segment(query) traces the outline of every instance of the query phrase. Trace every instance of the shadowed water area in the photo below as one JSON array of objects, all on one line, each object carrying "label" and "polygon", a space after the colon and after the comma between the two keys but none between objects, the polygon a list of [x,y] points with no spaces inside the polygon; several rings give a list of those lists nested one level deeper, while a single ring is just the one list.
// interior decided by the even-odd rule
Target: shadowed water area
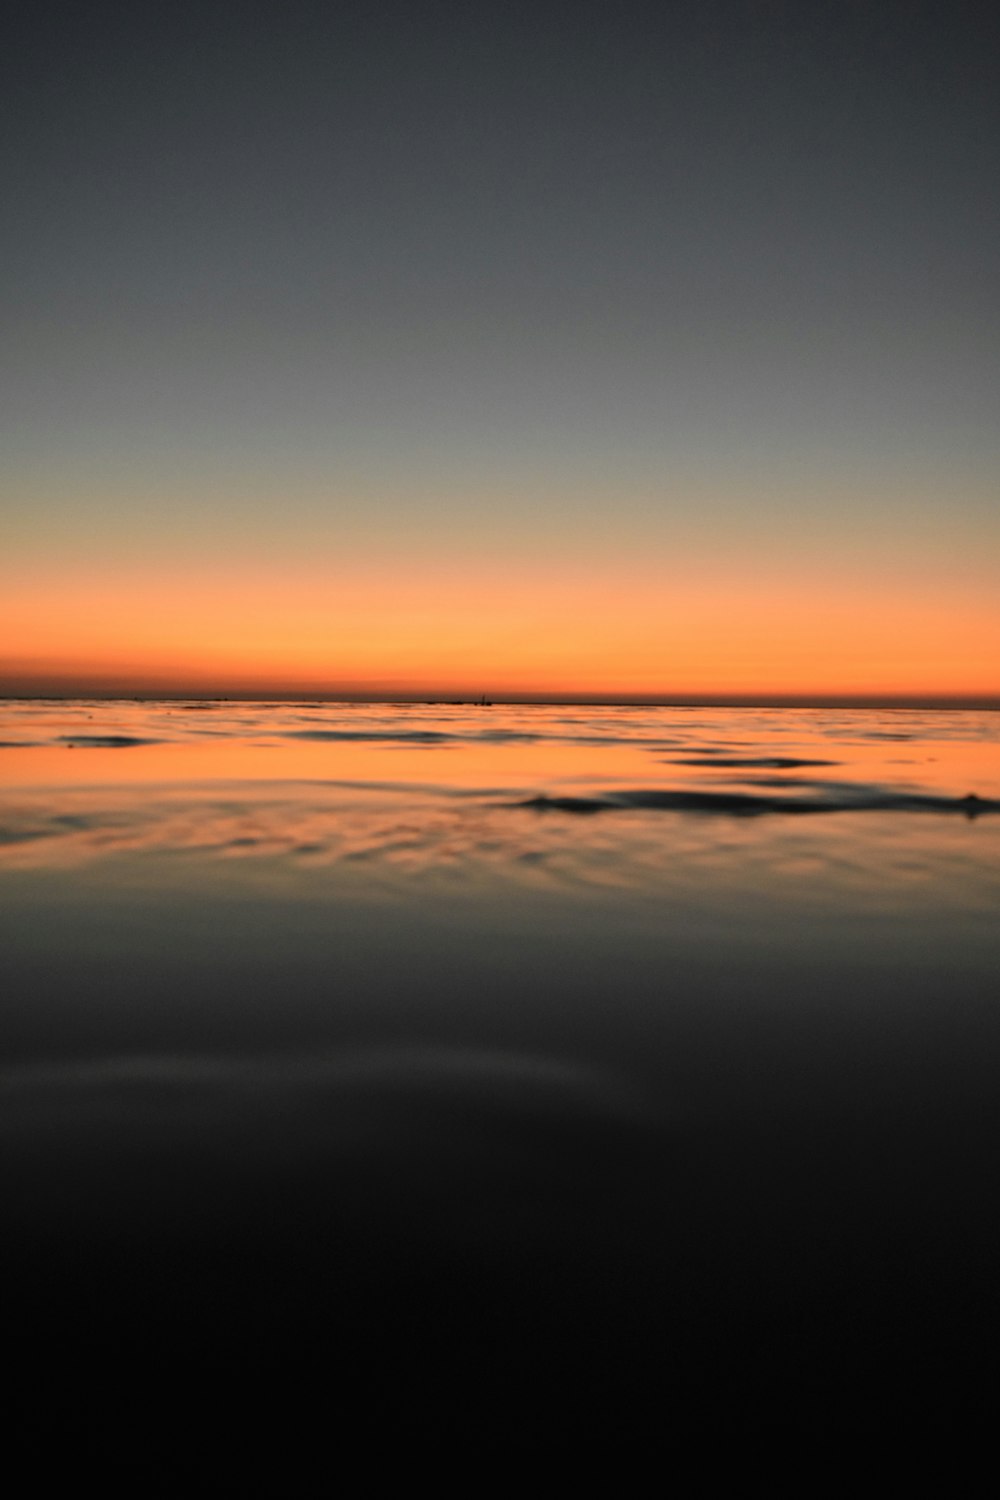
[{"label": "shadowed water area", "polygon": [[0,1119],[5,1271],[16,1309],[13,1350],[39,1411],[84,1424],[112,1467],[158,1441],[164,1421],[209,1434],[221,1453],[252,1425],[262,1460],[336,1431],[384,1443],[441,1441],[442,1426],[518,1453],[585,1429],[595,1445],[673,1432],[877,1431],[918,1420],[947,1428],[987,1418],[976,1366],[997,1339],[994,1155],[1000,1116],[1000,750],[995,713],[302,704],[11,702],[0,713],[0,869],[4,1037]]}]

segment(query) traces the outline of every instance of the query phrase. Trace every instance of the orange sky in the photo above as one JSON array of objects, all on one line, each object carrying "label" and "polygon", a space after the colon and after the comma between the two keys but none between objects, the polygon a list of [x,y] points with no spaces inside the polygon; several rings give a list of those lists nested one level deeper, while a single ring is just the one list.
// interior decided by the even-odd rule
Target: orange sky
[{"label": "orange sky", "polygon": [[622,696],[928,696],[1000,698],[1000,612],[987,594],[942,585],[918,596],[912,587],[813,571],[807,580],[741,567],[734,561],[704,577],[682,567],[581,564],[554,572],[541,560],[532,567],[361,568],[232,569],[131,568],[127,573],[48,573],[6,589],[0,607],[0,686],[5,691],[351,694]]}]

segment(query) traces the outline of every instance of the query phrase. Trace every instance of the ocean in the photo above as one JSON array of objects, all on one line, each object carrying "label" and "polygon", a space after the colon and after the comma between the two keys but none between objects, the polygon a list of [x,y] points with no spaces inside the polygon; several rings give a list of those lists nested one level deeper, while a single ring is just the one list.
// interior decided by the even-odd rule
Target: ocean
[{"label": "ocean", "polygon": [[44,1464],[54,1445],[174,1492],[186,1464],[285,1475],[326,1452],[400,1453],[587,1454],[704,1435],[869,1433],[988,1424],[998,1331],[996,1149],[1000,1132],[1000,714],[956,711],[301,703],[13,701],[0,705],[0,918],[3,1012],[0,1142],[9,1361],[23,1394],[18,1422]]}]

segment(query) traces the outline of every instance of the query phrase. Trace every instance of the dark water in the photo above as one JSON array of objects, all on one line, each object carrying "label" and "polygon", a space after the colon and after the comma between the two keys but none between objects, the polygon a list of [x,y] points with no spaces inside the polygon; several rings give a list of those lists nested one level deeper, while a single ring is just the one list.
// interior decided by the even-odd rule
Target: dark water
[{"label": "dark water", "polygon": [[9,1354],[23,1396],[20,1429],[43,1455],[55,1441],[144,1488],[176,1488],[185,1469],[284,1475],[328,1452],[477,1452],[479,1462],[545,1450],[583,1455],[707,1434],[860,1433],[983,1425],[992,1417],[991,1362],[998,1332],[996,1161],[1000,1107],[1000,754],[997,715],[954,713],[132,704],[6,704],[0,724],[4,1078],[0,1124]]}]

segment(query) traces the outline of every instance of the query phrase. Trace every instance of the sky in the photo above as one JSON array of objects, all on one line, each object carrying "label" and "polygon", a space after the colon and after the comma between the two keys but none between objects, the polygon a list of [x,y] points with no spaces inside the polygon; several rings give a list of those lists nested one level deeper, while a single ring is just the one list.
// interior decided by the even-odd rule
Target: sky
[{"label": "sky", "polygon": [[0,285],[0,693],[82,692],[717,699],[936,698],[1000,703],[1000,24],[979,5],[761,0],[599,4],[303,3],[37,4],[15,15],[1,53],[7,124],[0,165],[7,214]]}]

